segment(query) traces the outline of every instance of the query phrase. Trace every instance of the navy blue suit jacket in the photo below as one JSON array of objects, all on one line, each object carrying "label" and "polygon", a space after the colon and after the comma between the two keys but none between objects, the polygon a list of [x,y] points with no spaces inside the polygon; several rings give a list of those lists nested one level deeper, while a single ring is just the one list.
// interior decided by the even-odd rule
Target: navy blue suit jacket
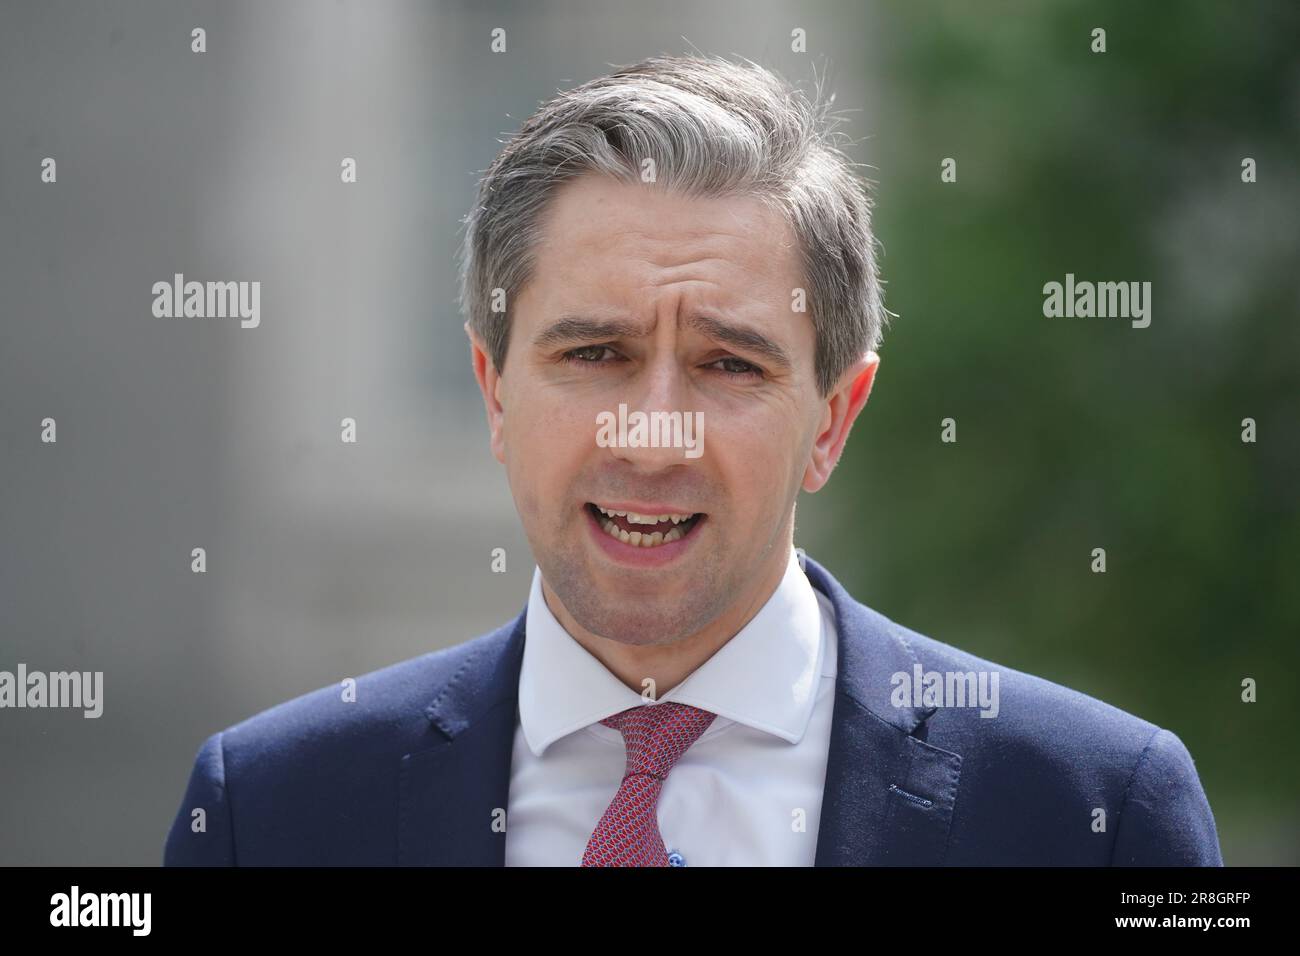
[{"label": "navy blue suit jacket", "polygon": [[[1215,822],[1188,751],[1175,734],[1081,693],[992,663],[906,629],[853,599],[825,569],[808,558],[805,573],[833,603],[838,625],[838,670],[828,762],[816,849],[816,865],[1222,865]],[[359,677],[355,701],[344,702],[338,686],[327,687],[275,707],[210,737],[202,745],[164,849],[165,865],[502,865],[506,843],[501,823],[507,804],[526,613],[484,636]],[[916,662],[929,672],[999,672],[999,714],[982,718],[977,707],[894,706],[892,674],[913,673]]]}]

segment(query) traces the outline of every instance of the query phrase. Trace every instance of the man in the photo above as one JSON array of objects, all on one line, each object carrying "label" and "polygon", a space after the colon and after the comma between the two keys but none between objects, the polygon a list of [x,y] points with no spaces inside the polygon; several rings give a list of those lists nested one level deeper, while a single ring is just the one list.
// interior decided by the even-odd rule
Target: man
[{"label": "man", "polygon": [[496,632],[359,678],[353,701],[329,687],[284,704],[206,740],[164,850],[167,864],[724,865],[944,864],[1221,864],[1215,824],[1188,752],[1175,734],[1071,690],[975,657],[906,629],[855,601],[817,561],[800,559],[792,546],[796,494],[825,485],[875,381],[883,312],[866,192],[829,138],[824,111],[759,67],[703,58],[654,58],[558,96],[527,121],[484,176],[467,228],[463,294],[474,370],[485,401],[493,454],[502,462],[537,565],[526,610]]}]

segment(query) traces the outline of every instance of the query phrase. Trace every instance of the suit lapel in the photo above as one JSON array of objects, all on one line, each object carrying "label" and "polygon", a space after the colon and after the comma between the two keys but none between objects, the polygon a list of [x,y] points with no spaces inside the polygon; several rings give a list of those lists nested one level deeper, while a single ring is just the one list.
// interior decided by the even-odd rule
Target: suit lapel
[{"label": "suit lapel", "polygon": [[835,701],[815,865],[938,865],[944,859],[961,766],[961,757],[926,743],[926,723],[936,708],[896,707],[890,702],[891,676],[897,672],[911,673],[916,657],[887,619],[854,600],[823,567],[806,558],[806,572],[812,584],[830,598],[837,616],[838,652]]},{"label": "suit lapel", "polygon": [[398,864],[408,865],[504,866],[505,847],[504,816],[507,806],[526,613],[521,613],[512,623],[488,636],[440,690],[425,713],[439,739],[432,746],[406,754],[400,761]]}]

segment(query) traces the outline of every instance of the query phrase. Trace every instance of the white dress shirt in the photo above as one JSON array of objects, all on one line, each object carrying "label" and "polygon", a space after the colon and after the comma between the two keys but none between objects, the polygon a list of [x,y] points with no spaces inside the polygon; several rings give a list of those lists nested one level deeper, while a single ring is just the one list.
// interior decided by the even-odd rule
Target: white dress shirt
[{"label": "white dress shirt", "polygon": [[[675,765],[664,783],[658,802],[658,820],[667,850],[688,866],[812,866],[815,858],[835,692],[837,641],[833,607],[809,582],[792,549],[786,573],[775,592],[752,620],[681,683],[659,697],[709,710],[718,716]],[[528,605],[506,823],[506,866],[579,866],[592,832],[620,786],[625,768],[625,746],[620,732],[597,722],[632,706],[653,706],[612,674],[562,627],[543,598],[540,569],[535,570]]]}]

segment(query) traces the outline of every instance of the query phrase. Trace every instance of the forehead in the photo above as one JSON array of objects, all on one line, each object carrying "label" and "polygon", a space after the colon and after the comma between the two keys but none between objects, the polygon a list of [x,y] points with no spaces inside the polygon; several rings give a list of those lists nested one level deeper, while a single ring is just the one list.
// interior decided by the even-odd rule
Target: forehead
[{"label": "forehead", "polygon": [[792,289],[802,284],[797,244],[791,228],[779,210],[750,195],[696,197],[663,189],[653,184],[624,183],[596,174],[585,174],[558,188],[541,220],[541,239],[535,252],[532,282],[552,295],[602,292],[611,297],[658,289],[680,292],[707,300],[745,301],[785,310],[788,315]]}]

